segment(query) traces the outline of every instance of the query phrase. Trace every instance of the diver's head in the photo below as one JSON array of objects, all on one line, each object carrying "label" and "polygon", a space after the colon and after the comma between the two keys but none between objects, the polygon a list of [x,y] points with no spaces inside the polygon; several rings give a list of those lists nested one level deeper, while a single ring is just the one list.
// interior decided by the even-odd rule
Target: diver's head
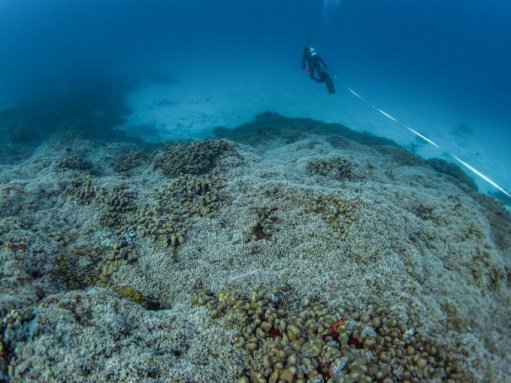
[{"label": "diver's head", "polygon": [[309,48],[309,53],[311,57],[312,55],[312,57],[317,55],[317,53],[315,49],[316,48],[310,47]]}]

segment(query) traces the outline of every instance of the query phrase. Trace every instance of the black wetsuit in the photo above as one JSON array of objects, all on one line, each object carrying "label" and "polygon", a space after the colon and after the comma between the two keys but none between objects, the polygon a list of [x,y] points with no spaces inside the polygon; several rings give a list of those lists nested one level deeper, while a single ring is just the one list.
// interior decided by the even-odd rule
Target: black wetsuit
[{"label": "black wetsuit", "polygon": [[[309,67],[309,72],[310,78],[319,82],[326,82],[326,76],[325,71],[328,71],[328,68],[325,62],[317,54],[313,56],[310,53],[309,49],[305,49],[302,61],[302,68]],[[314,76],[317,72],[318,77]]]}]

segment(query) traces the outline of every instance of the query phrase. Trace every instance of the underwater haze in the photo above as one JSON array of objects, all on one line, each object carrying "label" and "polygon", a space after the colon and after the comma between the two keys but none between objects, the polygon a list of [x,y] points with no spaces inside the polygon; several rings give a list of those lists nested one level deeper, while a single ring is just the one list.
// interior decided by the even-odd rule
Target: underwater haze
[{"label": "underwater haze", "polygon": [[[235,126],[266,110],[299,117],[314,117],[325,121],[342,122],[354,129],[371,131],[407,145],[425,156],[458,156],[506,190],[511,189],[511,182],[508,170],[510,164],[511,106],[511,51],[511,5],[501,1],[396,1],[349,0],[249,1],[139,1],[4,1],[0,3],[0,102],[4,107],[31,102],[51,94],[102,82],[114,88],[120,85],[128,97],[131,111],[129,121],[135,133],[147,134],[147,127],[161,139],[196,137],[217,125]],[[309,80],[299,65],[304,44],[316,47],[337,79],[337,94],[331,97]],[[425,142],[357,100],[346,89],[347,85],[370,102],[437,143],[443,149],[421,148]],[[483,190],[500,192],[476,175]]]},{"label": "underwater haze", "polygon": [[511,2],[497,0],[0,0],[0,343],[0,383],[64,382],[243,383],[382,383],[407,382],[488,383],[511,381]]}]

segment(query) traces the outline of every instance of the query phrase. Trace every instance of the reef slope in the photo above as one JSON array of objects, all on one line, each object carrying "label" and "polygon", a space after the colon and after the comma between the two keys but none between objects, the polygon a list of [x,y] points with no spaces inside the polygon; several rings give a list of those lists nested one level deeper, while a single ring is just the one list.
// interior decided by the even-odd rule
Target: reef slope
[{"label": "reef slope", "polygon": [[478,193],[474,182],[455,166],[439,159],[427,161],[385,139],[352,131],[343,126],[267,113],[235,129],[215,128],[216,139],[189,143],[172,143],[153,150],[130,142],[96,142],[77,132],[56,133],[37,147],[28,159],[0,167],[0,381],[29,382],[37,381],[274,382],[511,381],[511,260],[511,217],[501,204]]}]

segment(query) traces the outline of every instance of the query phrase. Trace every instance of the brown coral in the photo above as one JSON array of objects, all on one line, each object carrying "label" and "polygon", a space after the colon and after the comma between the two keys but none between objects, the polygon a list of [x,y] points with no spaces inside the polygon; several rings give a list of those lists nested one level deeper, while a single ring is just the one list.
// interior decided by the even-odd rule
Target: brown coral
[{"label": "brown coral", "polygon": [[171,178],[186,174],[195,175],[202,175],[210,172],[218,163],[220,159],[228,156],[232,156],[236,154],[234,147],[229,142],[219,139],[200,142],[195,142],[183,144],[170,144],[165,146],[157,153],[153,163],[154,168],[161,170],[165,176]]}]

